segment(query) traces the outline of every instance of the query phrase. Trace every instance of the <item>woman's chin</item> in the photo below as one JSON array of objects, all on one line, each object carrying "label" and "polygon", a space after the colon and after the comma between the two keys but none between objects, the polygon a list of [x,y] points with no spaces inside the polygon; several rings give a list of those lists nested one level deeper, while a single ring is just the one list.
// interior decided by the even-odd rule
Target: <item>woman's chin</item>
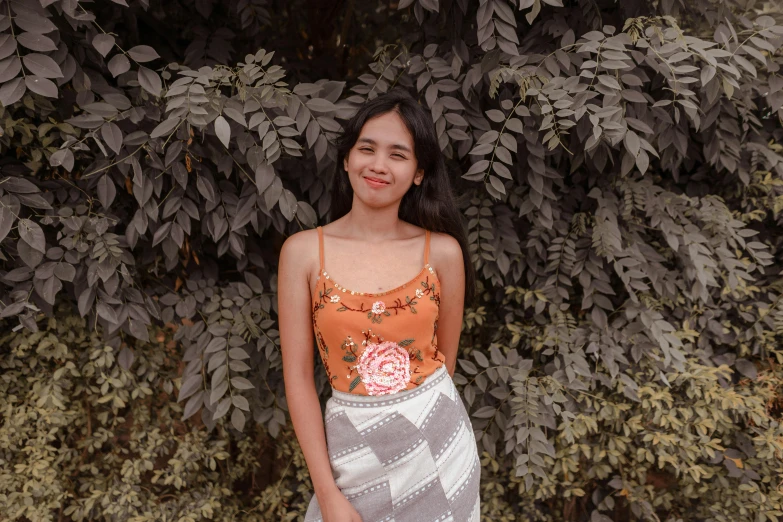
[{"label": "woman's chin", "polygon": [[371,191],[366,194],[360,194],[354,193],[355,197],[354,204],[359,203],[368,208],[375,209],[382,209],[394,204],[396,200],[385,195],[382,196]]}]

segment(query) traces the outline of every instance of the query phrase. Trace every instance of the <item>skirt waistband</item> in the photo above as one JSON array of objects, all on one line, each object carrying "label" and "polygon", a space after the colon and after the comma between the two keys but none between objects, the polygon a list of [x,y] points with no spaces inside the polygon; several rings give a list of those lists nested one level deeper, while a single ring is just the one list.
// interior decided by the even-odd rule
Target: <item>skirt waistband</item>
[{"label": "skirt waistband", "polygon": [[400,403],[413,398],[421,394],[434,387],[448,376],[445,365],[441,365],[430,375],[425,380],[422,384],[414,388],[390,394],[374,396],[353,394],[344,392],[333,388],[331,400],[340,405],[355,407],[378,407],[387,406]]}]

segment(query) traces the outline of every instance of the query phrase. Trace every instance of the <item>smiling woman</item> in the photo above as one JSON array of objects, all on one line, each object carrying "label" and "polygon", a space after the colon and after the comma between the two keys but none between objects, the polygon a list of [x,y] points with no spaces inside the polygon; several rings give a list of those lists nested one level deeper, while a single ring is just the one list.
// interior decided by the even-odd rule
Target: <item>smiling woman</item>
[{"label": "smiling woman", "polygon": [[[424,173],[418,165],[413,149],[413,139],[399,113],[393,111],[371,118],[363,127],[355,145],[343,160],[343,168],[351,180],[351,186],[361,185],[360,191],[364,193],[366,185],[373,189],[388,189],[374,201],[385,201],[390,202],[401,199],[412,183],[418,187],[422,182]],[[357,179],[361,179],[364,183],[356,183]]]},{"label": "smiling woman", "polygon": [[[335,175],[329,225],[290,236],[283,247],[280,260],[279,289],[280,330],[286,392],[291,417],[311,475],[315,491],[304,521],[314,522],[394,520],[399,521],[440,520],[479,521],[480,464],[471,423],[453,381],[464,303],[472,299],[474,276],[467,252],[465,235],[429,114],[404,92],[393,91],[363,105],[348,123],[338,145],[338,169]],[[313,381],[313,335],[332,390],[323,421]]]}]

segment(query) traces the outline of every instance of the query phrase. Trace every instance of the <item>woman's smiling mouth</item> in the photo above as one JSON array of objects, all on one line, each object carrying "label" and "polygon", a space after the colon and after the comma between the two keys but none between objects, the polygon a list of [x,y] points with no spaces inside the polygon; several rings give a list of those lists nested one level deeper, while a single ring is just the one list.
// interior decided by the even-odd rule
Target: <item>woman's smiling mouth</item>
[{"label": "woman's smiling mouth", "polygon": [[379,187],[388,185],[389,183],[380,179],[376,178],[370,177],[365,176],[364,178],[367,183],[371,186],[375,187]]}]

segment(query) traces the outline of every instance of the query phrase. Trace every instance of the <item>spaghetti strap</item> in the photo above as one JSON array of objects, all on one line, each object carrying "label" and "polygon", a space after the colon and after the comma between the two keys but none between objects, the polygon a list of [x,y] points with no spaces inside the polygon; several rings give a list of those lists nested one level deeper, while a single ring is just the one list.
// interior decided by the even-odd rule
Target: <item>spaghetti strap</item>
[{"label": "spaghetti strap", "polygon": [[430,237],[431,235],[429,230],[425,230],[425,243],[424,258],[424,262],[425,266],[429,264]]},{"label": "spaghetti strap", "polygon": [[322,227],[318,225],[317,229],[319,242],[319,260],[320,264],[319,269],[319,277],[325,268],[324,263],[324,244]]}]

